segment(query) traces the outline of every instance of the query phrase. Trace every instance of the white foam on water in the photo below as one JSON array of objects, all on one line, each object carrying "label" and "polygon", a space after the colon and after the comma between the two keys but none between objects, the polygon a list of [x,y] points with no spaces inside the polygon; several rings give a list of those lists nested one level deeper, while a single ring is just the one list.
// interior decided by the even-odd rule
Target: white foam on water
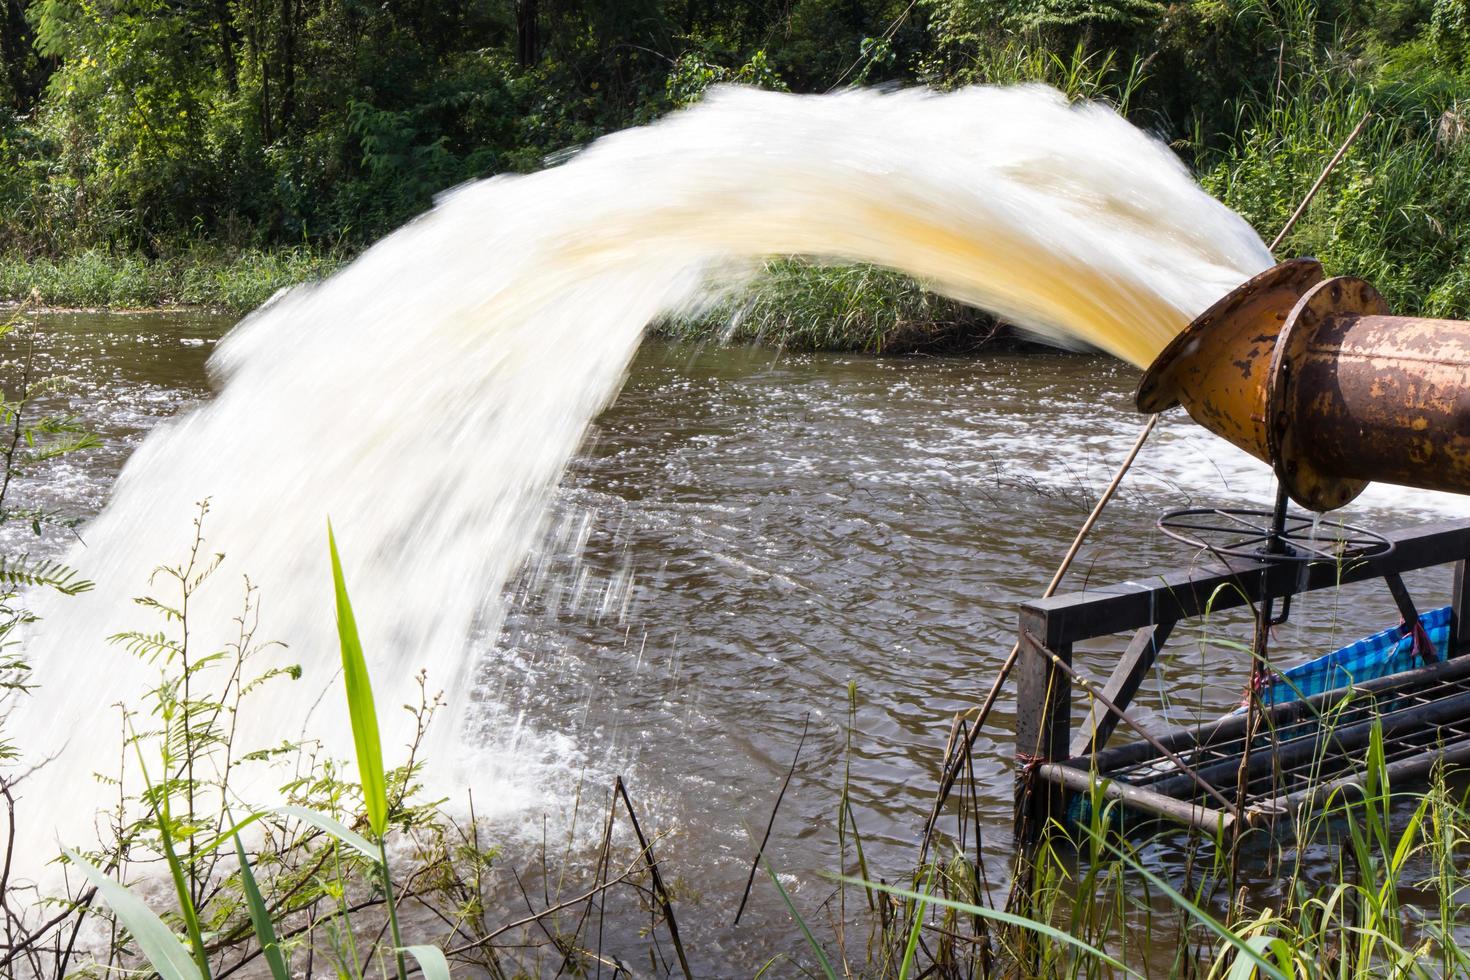
[{"label": "white foam on water", "polygon": [[[301,681],[276,684],[236,719],[241,750],[307,734],[344,759],[353,747],[341,693],[326,545],[326,518],[333,519],[372,672],[389,760],[410,737],[414,674],[422,667],[451,702],[426,753],[439,786],[475,785],[477,806],[509,811],[538,802],[550,775],[583,765],[588,751],[497,710],[496,687],[535,682],[512,663],[477,663],[498,628],[497,596],[538,532],[550,493],[594,414],[614,396],[647,324],[666,313],[696,306],[770,254],[801,254],[890,266],[1043,334],[1092,344],[1141,365],[1216,298],[1273,262],[1259,238],[1240,218],[1204,194],[1171,152],[1102,105],[1069,105],[1056,91],[1034,87],[796,96],[727,88],[657,124],[605,138],[564,164],[530,176],[501,176],[459,188],[322,285],[294,290],[247,318],[221,343],[210,364],[221,389],[214,400],[153,432],[126,465],[106,506],[69,560],[98,584],[91,594],[46,605],[29,647],[39,688],[21,703],[8,728],[29,758],[57,757],[23,784],[24,811],[57,817],[22,822],[18,853],[40,860],[91,835],[94,811],[117,794],[88,774],[115,771],[120,737],[114,702],[136,702],[158,671],[103,640],[119,630],[160,628],[131,598],[147,591],[150,570],[186,556],[196,501],[211,499],[206,548],[226,554],[224,569],[189,609],[196,653],[216,649],[232,637],[240,590],[218,580],[247,573],[263,592],[259,635],[290,643],[268,657],[305,667]],[[275,788],[262,780],[246,791],[268,801]]]}]

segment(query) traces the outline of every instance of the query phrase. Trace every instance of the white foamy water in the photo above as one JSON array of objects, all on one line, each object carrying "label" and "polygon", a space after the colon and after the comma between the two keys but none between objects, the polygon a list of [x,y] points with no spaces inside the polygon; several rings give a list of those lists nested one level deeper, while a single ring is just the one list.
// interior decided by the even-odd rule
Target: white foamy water
[{"label": "white foamy water", "polygon": [[[1203,193],[1169,150],[1101,106],[1069,106],[1050,89],[973,89],[941,96],[918,91],[803,97],[728,89],[661,123],[604,139],[563,165],[531,176],[498,177],[460,188],[323,285],[296,290],[249,317],[221,345],[211,363],[222,391],[211,403],[155,431],[126,465],[107,507],[70,559],[98,588],[40,611],[45,618],[29,644],[39,686],[9,725],[30,759],[59,755],[22,787],[32,813],[45,800],[62,842],[86,841],[97,806],[117,793],[88,779],[93,770],[113,771],[120,747],[115,702],[136,700],[158,671],[103,641],[110,633],[161,625],[130,599],[146,591],[151,568],[186,556],[196,501],[211,498],[207,548],[227,555],[221,579],[247,573],[263,592],[259,635],[290,644],[267,656],[305,671],[238,718],[238,745],[249,749],[305,734],[348,758],[352,741],[340,692],[325,527],[332,517],[368,653],[390,760],[409,738],[415,673],[422,667],[451,700],[427,753],[443,786],[475,785],[479,807],[511,810],[535,800],[544,775],[581,751],[497,711],[494,694],[473,695],[476,639],[496,635],[498,593],[537,533],[549,495],[594,414],[612,399],[648,322],[700,304],[770,254],[802,254],[890,266],[1047,335],[1086,341],[1140,365],[1214,300],[1273,260],[1244,221]],[[195,652],[213,650],[233,637],[240,589],[214,581],[190,606]],[[54,854],[52,829],[27,823],[19,854]],[[510,661],[495,669],[499,686],[533,682]]]}]

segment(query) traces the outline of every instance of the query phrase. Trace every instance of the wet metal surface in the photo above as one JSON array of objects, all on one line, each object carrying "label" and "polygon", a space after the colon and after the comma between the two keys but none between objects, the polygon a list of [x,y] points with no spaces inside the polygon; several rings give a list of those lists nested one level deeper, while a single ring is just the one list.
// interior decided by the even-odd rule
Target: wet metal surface
[{"label": "wet metal surface", "polygon": [[1323,277],[1321,265],[1312,259],[1298,259],[1284,262],[1256,276],[1222,298],[1198,318],[1162,352],[1141,378],[1135,399],[1140,410],[1151,414],[1182,404],[1193,418],[1236,446],[1266,460],[1266,398],[1278,333],[1297,300]]},{"label": "wet metal surface", "polygon": [[1408,317],[1335,315],[1323,318],[1314,328],[1292,376],[1285,416],[1296,420],[1301,468],[1336,479],[1375,480],[1464,493],[1470,491],[1470,323]]},{"label": "wet metal surface", "polygon": [[1157,412],[1181,403],[1198,423],[1259,459],[1272,463],[1294,501],[1315,511],[1341,508],[1373,481],[1462,493],[1470,492],[1470,322],[1389,316],[1387,304],[1369,283],[1349,276],[1320,281],[1321,267],[1309,259],[1281,263],[1237,288],[1199,317],[1161,353],[1141,381],[1135,398],[1140,411]]}]

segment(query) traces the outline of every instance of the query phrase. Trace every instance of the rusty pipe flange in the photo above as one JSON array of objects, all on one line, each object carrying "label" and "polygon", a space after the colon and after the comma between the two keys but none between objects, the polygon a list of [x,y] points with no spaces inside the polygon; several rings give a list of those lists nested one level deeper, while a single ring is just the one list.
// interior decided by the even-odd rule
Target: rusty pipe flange
[{"label": "rusty pipe flange", "polygon": [[1267,458],[1290,497],[1303,506],[1320,512],[1339,508],[1358,496],[1369,485],[1367,480],[1335,476],[1312,463],[1311,445],[1314,434],[1303,429],[1301,422],[1310,415],[1303,400],[1311,395],[1299,386],[1300,365],[1325,324],[1337,316],[1388,315],[1389,305],[1370,283],[1355,277],[1337,277],[1316,284],[1297,302],[1280,333],[1271,362],[1267,400]]},{"label": "rusty pipe flange", "polygon": [[1257,458],[1267,463],[1266,396],[1269,369],[1276,338],[1292,309],[1304,293],[1323,278],[1322,266],[1312,258],[1288,260],[1258,275],[1233,290],[1196,319],[1161,352],[1140,381],[1134,400],[1142,412],[1157,413],[1181,404],[1196,422]]},{"label": "rusty pipe flange", "polygon": [[[1139,410],[1152,415],[1183,403],[1188,408],[1191,376],[1208,369],[1220,353],[1244,354],[1239,347],[1264,344],[1267,351],[1294,305],[1307,290],[1324,278],[1321,264],[1313,258],[1298,258],[1282,262],[1248,280],[1218,300],[1170,342],[1146,370],[1135,391],[1135,402]],[[1238,338],[1242,343],[1228,342]]]}]

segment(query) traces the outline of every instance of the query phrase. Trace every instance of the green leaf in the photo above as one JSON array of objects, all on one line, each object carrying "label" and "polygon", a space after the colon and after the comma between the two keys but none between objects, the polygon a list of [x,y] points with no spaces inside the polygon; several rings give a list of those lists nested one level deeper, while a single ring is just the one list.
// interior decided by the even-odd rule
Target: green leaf
[{"label": "green leaf", "polygon": [[65,595],[76,595],[93,589],[93,583],[81,577],[77,572],[58,562],[45,559],[31,559],[28,555],[0,557],[0,585],[24,587],[45,587]]},{"label": "green leaf", "polygon": [[262,812],[253,814],[225,829],[214,839],[204,844],[197,846],[194,851],[196,858],[206,856],[236,835],[245,828],[263,818],[265,814]]},{"label": "green leaf", "polygon": [[385,770],[383,766],[379,730],[370,679],[345,581],[333,532],[329,521],[329,546],[335,593],[337,622],[346,691],[356,751],[360,779],[369,822],[374,833],[381,838],[386,831],[388,810]]},{"label": "green leaf", "polygon": [[[1291,958],[1289,945],[1279,936],[1257,935],[1244,940],[1245,946],[1259,958],[1274,954],[1278,966],[1284,971],[1290,970]],[[1257,962],[1246,956],[1237,956],[1225,980],[1251,980],[1257,973]]]},{"label": "green leaf", "polygon": [[[160,803],[154,799],[153,808],[163,849],[174,885],[199,974],[206,980],[210,977],[207,953],[203,939],[201,925],[184,868],[178,856],[173,837],[168,791],[165,786]],[[139,743],[134,742],[140,768],[149,796],[153,797],[153,787]]]},{"label": "green leaf", "polygon": [[235,833],[233,837],[239,862],[242,883],[253,928],[270,969],[273,980],[291,980],[290,975],[280,949],[268,908],[261,894],[239,835]]},{"label": "green leaf", "polygon": [[1081,940],[1046,923],[1003,911],[944,898],[930,894],[926,895],[910,890],[846,876],[831,876],[835,880],[863,886],[872,890],[947,908],[1032,931],[1079,950],[1118,970],[1131,977],[1143,980],[1141,975],[1113,957]]},{"label": "green leaf", "polygon": [[1290,980],[1287,974],[1268,961],[1255,949],[1232,930],[1218,921],[1213,916],[1178,892],[1162,879],[1110,843],[1104,842],[1104,846],[1166,895],[1169,899],[1212,932],[1219,938],[1235,948],[1239,954],[1250,960],[1262,976],[1267,976],[1277,980]]},{"label": "green leaf", "polygon": [[370,859],[375,865],[380,863],[380,854],[377,846],[328,815],[299,806],[284,805],[274,808],[274,811],[293,817],[318,828],[338,840],[354,848]]},{"label": "green leaf", "polygon": [[769,862],[763,858],[762,862],[791,914],[802,932],[808,945],[812,949],[827,980],[837,980],[837,974],[825,952],[812,933],[796,908],[789,895],[781,884]]},{"label": "green leaf", "polygon": [[183,866],[177,854],[169,824],[171,818],[166,813],[157,813],[161,840],[190,941],[199,972],[206,980],[209,976],[207,955],[204,944],[201,925]]},{"label": "green leaf", "polygon": [[431,945],[414,945],[400,948],[399,952],[406,952],[413,956],[419,965],[426,980],[450,980],[451,976],[449,965],[443,953],[438,947]]},{"label": "green leaf", "polygon": [[[904,954],[899,973],[900,980],[907,980],[913,966],[924,915],[923,899],[914,902],[913,911],[913,921],[906,945]],[[932,877],[932,873],[926,876],[923,895],[927,898],[930,893],[929,888],[929,883]]]},{"label": "green leaf", "polygon": [[132,936],[153,969],[165,980],[203,980],[184,943],[145,904],[130,891],[73,851],[63,848],[63,853],[97,888],[120,922]]}]

